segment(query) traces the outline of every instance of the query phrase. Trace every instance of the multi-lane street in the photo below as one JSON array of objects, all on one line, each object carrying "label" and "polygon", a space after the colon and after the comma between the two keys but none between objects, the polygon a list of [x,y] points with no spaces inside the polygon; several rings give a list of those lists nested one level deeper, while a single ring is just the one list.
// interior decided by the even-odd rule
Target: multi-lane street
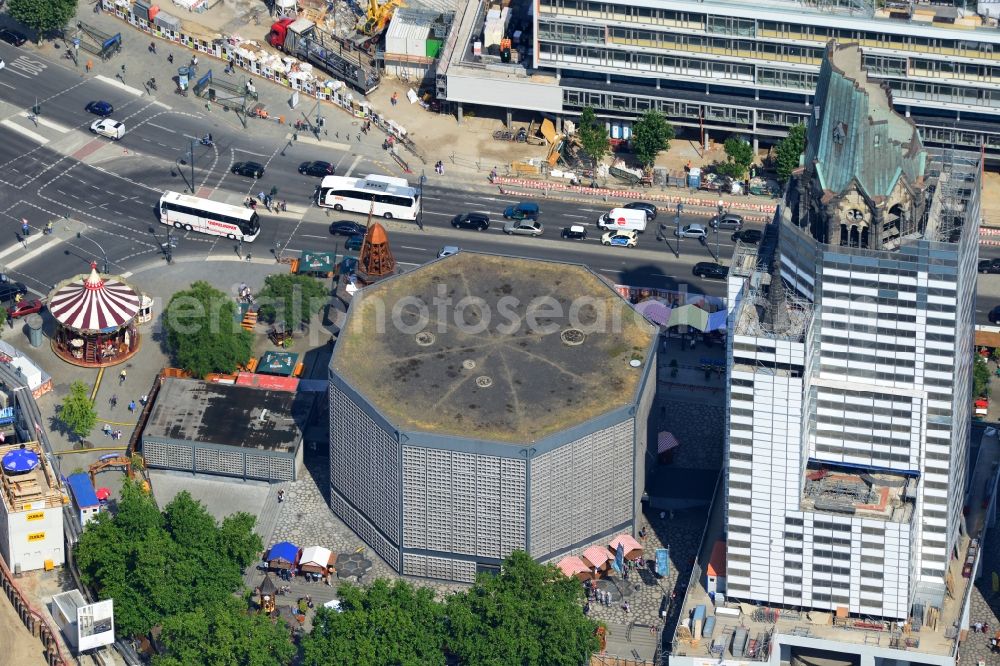
[{"label": "multi-lane street", "polygon": [[[0,56],[8,64],[0,73],[0,267],[38,294],[46,294],[58,281],[84,271],[88,262],[107,258],[111,272],[125,272],[164,259],[165,226],[158,223],[155,205],[164,190],[185,191],[193,178],[197,195],[239,205],[248,196],[277,189],[276,199],[287,201],[288,213],[271,214],[261,208],[262,232],[254,243],[241,248],[226,240],[191,232],[178,234],[173,256],[176,262],[251,255],[256,260],[296,254],[300,251],[338,249],[343,240],[328,233],[330,221],[364,217],[318,208],[311,203],[319,179],[296,173],[302,161],[321,159],[334,163],[337,174],[400,173],[382,149],[380,136],[364,137],[362,141],[333,132],[319,140],[291,140],[289,127],[253,118],[245,131],[216,108],[210,111],[168,91],[167,82],[151,95],[143,88],[140,74],[123,74],[120,80],[87,76],[56,61],[0,43]],[[723,295],[724,283],[692,277],[691,268],[698,261],[712,261],[716,247],[725,264],[735,246],[726,230],[703,245],[693,240],[658,242],[653,224],[634,248],[602,247],[596,221],[612,204],[580,204],[539,198],[545,231],[541,238],[509,237],[501,233],[503,208],[518,201],[489,186],[485,179],[428,173],[424,193],[423,230],[414,224],[395,221],[387,224],[395,257],[406,266],[430,261],[443,246],[583,263],[616,282]],[[126,133],[117,143],[89,132],[89,125],[98,117],[84,110],[95,99],[113,104],[112,118],[125,124]],[[494,222],[487,231],[454,230],[449,223],[454,214],[469,211],[486,211]],[[231,165],[244,159],[262,163],[267,169],[260,181],[230,173]],[[1000,292],[988,277],[982,283],[979,318],[1000,302]],[[561,229],[579,223],[590,230],[587,240],[562,239]],[[35,230],[25,244],[19,241],[21,218],[26,218]],[[57,220],[54,234],[42,237],[40,230],[49,220]],[[685,213],[682,223],[707,221],[695,211]],[[663,211],[657,221],[673,226],[673,214]],[[197,140],[212,132],[213,146],[201,145]],[[30,111],[36,104],[41,108],[36,118]]]}]

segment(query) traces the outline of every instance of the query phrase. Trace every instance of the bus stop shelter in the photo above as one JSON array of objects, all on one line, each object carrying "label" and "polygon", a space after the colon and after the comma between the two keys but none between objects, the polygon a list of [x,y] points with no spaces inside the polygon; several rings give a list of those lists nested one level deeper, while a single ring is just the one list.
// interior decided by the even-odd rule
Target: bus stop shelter
[{"label": "bus stop shelter", "polygon": [[78,33],[73,42],[75,46],[79,39],[79,47],[88,52],[99,57],[103,60],[107,60],[120,51],[122,46],[122,38],[121,33],[107,34],[94,27],[82,22],[77,22]]}]

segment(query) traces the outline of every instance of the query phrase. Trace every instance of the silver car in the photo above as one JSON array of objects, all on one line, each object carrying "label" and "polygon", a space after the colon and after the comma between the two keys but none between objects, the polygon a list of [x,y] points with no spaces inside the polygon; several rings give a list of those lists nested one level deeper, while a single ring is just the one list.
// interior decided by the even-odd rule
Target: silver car
[{"label": "silver car", "polygon": [[674,231],[675,236],[683,238],[705,238],[707,235],[706,229],[702,225],[696,224],[688,224]]},{"label": "silver car", "polygon": [[735,231],[741,230],[745,221],[742,216],[734,213],[725,213],[713,217],[710,222],[710,226],[714,229],[731,229]]},{"label": "silver car", "polygon": [[529,235],[535,237],[540,236],[543,231],[542,225],[538,220],[525,219],[521,220],[515,220],[509,221],[504,224],[503,230],[505,234]]}]

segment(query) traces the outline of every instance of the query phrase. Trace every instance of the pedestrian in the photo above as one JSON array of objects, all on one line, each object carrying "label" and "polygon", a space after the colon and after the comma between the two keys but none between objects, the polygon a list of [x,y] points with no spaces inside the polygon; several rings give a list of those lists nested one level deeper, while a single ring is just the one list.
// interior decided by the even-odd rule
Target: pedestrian
[{"label": "pedestrian", "polygon": [[112,409],[116,408],[117,402],[117,395],[113,394],[109,400],[109,404]]},{"label": "pedestrian", "polygon": [[88,59],[85,66],[86,67],[86,71],[89,72],[93,69],[93,63],[92,59]]},{"label": "pedestrian", "polygon": [[257,205],[257,201],[251,198],[250,203],[250,208],[254,211],[256,211]]},{"label": "pedestrian", "polygon": [[398,92],[393,92],[392,96],[391,97],[391,104],[394,108],[397,105],[398,101]]},{"label": "pedestrian", "polygon": [[284,500],[284,491],[280,488],[277,493],[277,498],[279,503],[283,502]]},{"label": "pedestrian", "polygon": [[128,408],[130,413],[134,413],[136,409],[136,404],[134,400],[131,400],[128,406]]},{"label": "pedestrian", "polygon": [[127,373],[126,369],[122,369],[119,375],[119,384],[122,385],[124,384],[127,378]]},{"label": "pedestrian", "polygon": [[281,202],[281,212],[287,212],[287,201],[283,199]]},{"label": "pedestrian", "polygon": [[156,46],[155,42],[151,42],[149,47],[149,51],[153,54],[155,55],[156,53]]},{"label": "pedestrian", "polygon": [[630,606],[628,601],[627,600],[623,602],[622,607],[623,610],[626,614],[630,612]]},{"label": "pedestrian", "polygon": [[148,396],[147,394],[143,394],[140,399],[140,404],[145,407],[148,401]]},{"label": "pedestrian", "polygon": [[248,263],[250,263],[252,259],[252,256],[250,252],[249,251],[246,255],[245,260]]},{"label": "pedestrian", "polygon": [[123,63],[121,66],[121,74],[122,72],[123,76],[126,71],[126,65]]},{"label": "pedestrian", "polygon": [[26,237],[30,235],[30,227],[28,222],[26,218],[22,218],[21,225],[22,235]]},{"label": "pedestrian", "polygon": [[172,53],[167,56],[168,63],[172,64],[174,61],[174,57]]},{"label": "pedestrian", "polygon": [[198,59],[197,55],[194,55],[191,60],[191,66],[193,67],[197,67],[198,63]]}]

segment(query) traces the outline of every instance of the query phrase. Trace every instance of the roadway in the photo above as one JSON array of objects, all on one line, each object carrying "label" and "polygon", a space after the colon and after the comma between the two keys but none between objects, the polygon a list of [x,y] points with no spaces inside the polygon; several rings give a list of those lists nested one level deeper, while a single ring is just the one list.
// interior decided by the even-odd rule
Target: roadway
[{"label": "roadway", "polygon": [[[245,131],[221,110],[207,111],[199,100],[171,95],[166,81],[151,95],[141,87],[138,74],[125,74],[122,81],[85,76],[59,62],[0,43],[0,55],[8,64],[0,73],[0,230],[7,226],[9,234],[0,233],[0,259],[8,273],[42,296],[61,280],[84,271],[91,260],[102,262],[105,252],[112,272],[121,273],[162,261],[166,227],[159,224],[154,208],[163,190],[185,191],[193,180],[198,195],[238,204],[249,195],[277,189],[276,199],[287,200],[289,212],[275,215],[261,209],[262,233],[253,246],[237,247],[230,241],[193,233],[175,234],[174,258],[179,261],[252,255],[257,259],[273,255],[294,255],[301,250],[339,249],[339,239],[327,233],[332,220],[365,217],[320,209],[311,204],[318,179],[297,174],[298,163],[321,158],[335,164],[337,174],[398,173],[375,135],[358,138],[348,135],[349,126],[316,139],[290,140],[287,127],[253,118]],[[540,199],[545,234],[538,239],[502,235],[502,208],[518,201],[485,184],[429,173],[424,190],[423,231],[414,224],[394,221],[387,224],[393,253],[403,265],[419,265],[435,257],[444,244],[467,249],[586,264],[613,282],[723,295],[725,283],[692,277],[693,263],[712,260],[716,245],[725,263],[734,248],[728,232],[712,235],[705,245],[689,239],[678,243],[668,230],[668,242],[659,242],[653,224],[634,249],[602,247],[594,221],[608,209],[597,202],[586,204]],[[85,104],[101,98],[116,106],[111,117],[126,124],[126,135],[118,143],[89,133],[89,126],[97,117],[84,111]],[[488,212],[493,222],[489,231],[453,230],[449,223],[454,214],[471,210]],[[21,218],[27,218],[38,231],[47,221],[63,219],[52,236],[31,238],[23,247],[17,242]],[[267,172],[259,182],[229,173],[233,162],[249,159],[264,164]],[[587,225],[591,238],[580,241],[559,238],[561,228],[574,224]],[[993,287],[980,296],[980,318],[1000,300],[1000,291]],[[202,147],[196,139],[212,132],[215,145]],[[658,221],[673,227],[673,215],[661,211]],[[681,223],[706,221],[686,211]],[[42,112],[32,120],[29,109],[37,102]],[[1000,256],[999,249],[990,248],[983,256]]]}]

